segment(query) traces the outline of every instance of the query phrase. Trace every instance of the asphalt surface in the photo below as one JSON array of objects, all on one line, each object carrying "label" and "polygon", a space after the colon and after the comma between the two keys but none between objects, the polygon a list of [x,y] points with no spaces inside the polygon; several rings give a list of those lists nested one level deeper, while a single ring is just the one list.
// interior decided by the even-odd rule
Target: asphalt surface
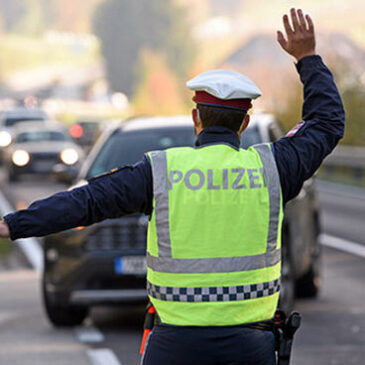
[{"label": "asphalt surface", "polygon": [[[84,327],[65,330],[55,330],[46,320],[42,306],[39,284],[39,275],[25,267],[17,248],[0,261],[12,260],[13,264],[3,266],[0,272],[0,340],[0,364],[35,364],[39,365],[68,364],[133,365],[139,363],[138,350],[142,333],[143,311],[142,307],[100,308],[93,309],[89,320]],[[323,290],[317,300],[297,300],[295,307],[303,315],[303,324],[295,340],[292,364],[297,365],[356,365],[365,364],[365,309],[364,258],[329,248],[324,248],[323,261]],[[347,239],[365,246],[365,191],[326,183],[319,183],[318,189],[322,212],[322,221],[323,231],[329,235]],[[35,180],[20,182],[10,186],[6,185],[6,174],[0,170],[0,181],[3,181],[3,192],[19,208],[24,207],[32,201],[64,189],[64,185],[56,184],[52,181],[39,181]]]},{"label": "asphalt surface", "polygon": [[0,280],[0,364],[24,365],[53,364],[51,365],[71,364],[88,365],[90,364],[87,357],[86,346],[74,340],[71,330],[54,330],[47,322],[40,302],[39,283],[39,277],[34,271],[22,270],[1,272]]}]

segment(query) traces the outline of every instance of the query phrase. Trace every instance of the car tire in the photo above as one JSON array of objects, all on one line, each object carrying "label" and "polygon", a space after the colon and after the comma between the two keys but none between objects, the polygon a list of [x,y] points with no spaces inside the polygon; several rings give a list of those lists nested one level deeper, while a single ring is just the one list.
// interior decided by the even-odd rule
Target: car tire
[{"label": "car tire", "polygon": [[88,315],[88,307],[77,306],[71,305],[61,305],[50,299],[45,286],[45,281],[43,278],[42,290],[44,307],[48,318],[51,323],[56,327],[68,327],[80,325]]},{"label": "car tire", "polygon": [[320,291],[321,287],[321,256],[319,252],[313,260],[309,270],[301,277],[297,280],[296,285],[296,296],[300,298],[312,298],[317,297]]},{"label": "car tire", "polygon": [[296,296],[300,298],[312,298],[317,297],[320,291],[321,287],[321,279],[322,257],[322,246],[319,244],[318,239],[320,231],[319,215],[317,211],[313,214],[313,241],[314,249],[312,254],[311,263],[308,270],[305,273],[305,274],[298,278],[296,282]]},{"label": "car tire", "polygon": [[295,280],[293,262],[292,263],[289,247],[289,238],[288,231],[284,226],[283,233],[282,256],[281,283],[281,289],[279,303],[279,309],[283,311],[287,315],[291,313],[293,309],[294,305],[295,295]]}]

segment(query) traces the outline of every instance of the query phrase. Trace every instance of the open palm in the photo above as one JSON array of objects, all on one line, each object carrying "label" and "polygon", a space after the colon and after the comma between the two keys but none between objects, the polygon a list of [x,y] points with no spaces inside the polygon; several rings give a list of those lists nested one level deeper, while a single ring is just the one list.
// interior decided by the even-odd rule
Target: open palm
[{"label": "open palm", "polygon": [[277,32],[277,39],[282,48],[288,53],[293,56],[299,61],[301,58],[315,54],[315,48],[316,44],[315,39],[315,35],[313,21],[309,15],[304,16],[303,11],[301,10],[291,9],[290,16],[291,14],[291,24],[290,24],[288,15],[283,15],[283,20],[286,36],[280,31]]}]

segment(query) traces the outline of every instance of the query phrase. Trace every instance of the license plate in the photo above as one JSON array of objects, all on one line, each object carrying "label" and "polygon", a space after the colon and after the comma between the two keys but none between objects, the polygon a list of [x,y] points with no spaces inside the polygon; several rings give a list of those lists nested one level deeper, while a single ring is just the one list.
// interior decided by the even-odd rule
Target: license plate
[{"label": "license plate", "polygon": [[123,257],[119,257],[115,259],[115,273],[118,274],[122,275],[129,274],[146,274],[147,272],[146,256],[124,256]]},{"label": "license plate", "polygon": [[52,169],[54,165],[54,161],[38,161],[34,163],[34,170],[41,172],[46,171],[52,171]]}]

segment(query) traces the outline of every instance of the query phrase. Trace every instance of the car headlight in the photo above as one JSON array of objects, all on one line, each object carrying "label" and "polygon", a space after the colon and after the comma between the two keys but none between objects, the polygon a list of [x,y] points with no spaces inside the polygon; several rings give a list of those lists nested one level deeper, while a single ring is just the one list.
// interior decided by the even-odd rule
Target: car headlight
[{"label": "car headlight", "polygon": [[28,152],[24,150],[16,150],[12,155],[12,162],[16,165],[20,167],[22,167],[28,164],[30,160],[30,156]]},{"label": "car headlight", "polygon": [[75,149],[69,148],[67,148],[62,151],[60,155],[61,159],[64,163],[68,165],[72,165],[76,163],[79,159],[79,157],[78,153]]},{"label": "car headlight", "polygon": [[9,132],[5,131],[0,131],[0,147],[5,147],[9,146],[12,140],[12,138]]}]

